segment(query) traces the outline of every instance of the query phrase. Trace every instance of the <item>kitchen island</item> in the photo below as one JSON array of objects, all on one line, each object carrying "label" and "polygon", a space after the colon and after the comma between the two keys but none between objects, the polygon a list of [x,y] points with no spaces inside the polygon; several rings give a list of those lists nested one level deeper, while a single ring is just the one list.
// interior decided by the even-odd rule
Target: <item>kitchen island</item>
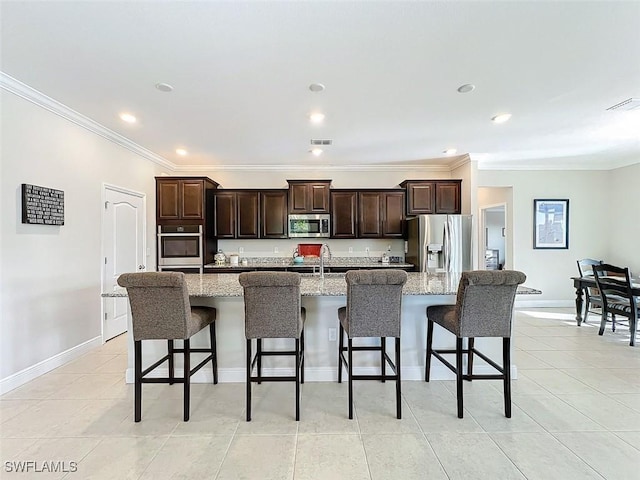
[{"label": "kitchen island", "polygon": [[[306,309],[305,340],[305,381],[335,381],[337,377],[337,340],[335,336],[338,329],[337,309],[346,303],[346,282],[343,273],[326,273],[323,278],[318,275],[302,274],[301,285],[302,304]],[[186,280],[192,305],[205,305],[217,308],[217,338],[219,379],[223,382],[243,382],[245,378],[245,352],[243,291],[238,281],[238,274],[187,274]],[[417,272],[408,274],[408,280],[403,289],[401,351],[403,380],[420,380],[424,378],[424,363],[426,339],[426,306],[454,303],[461,274]],[[373,352],[363,352],[354,359],[354,374],[376,374],[379,370],[379,355]],[[143,350],[143,365],[149,365],[166,353],[166,341],[144,341]],[[264,360],[265,373],[285,375],[294,370],[291,359],[273,357]],[[498,361],[502,358],[502,339],[484,338],[476,340],[476,347]],[[455,336],[436,326],[434,333],[434,348],[446,348],[455,346]],[[453,374],[438,362],[433,362],[431,379],[453,379]],[[129,334],[128,347],[128,365],[126,376],[128,384],[133,382],[133,339]],[[212,382],[212,371],[204,367],[193,377],[192,382]],[[208,345],[208,333],[202,330],[192,338],[192,348]],[[291,349],[290,340],[271,339],[264,342],[270,347]],[[473,369],[478,373],[488,373],[492,370],[478,358]],[[520,285],[518,295],[540,294],[539,290]],[[357,339],[357,344],[374,345],[380,339]],[[126,290],[120,289],[102,296],[126,296]],[[176,355],[176,374],[181,375],[181,358]],[[167,376],[167,370],[157,369],[157,376]],[[517,367],[512,365],[513,378],[517,378]]]}]

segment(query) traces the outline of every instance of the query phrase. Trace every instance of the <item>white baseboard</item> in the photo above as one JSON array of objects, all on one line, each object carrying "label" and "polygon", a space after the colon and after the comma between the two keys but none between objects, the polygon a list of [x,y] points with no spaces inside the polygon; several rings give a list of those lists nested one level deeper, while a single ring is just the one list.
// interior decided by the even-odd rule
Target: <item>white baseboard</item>
[{"label": "white baseboard", "polygon": [[[305,367],[305,382],[337,382],[337,367]],[[246,379],[245,368],[229,368],[218,370],[219,383],[244,383]],[[402,367],[402,381],[424,381],[424,367],[420,366]],[[455,375],[444,366],[432,364],[430,380],[455,380]],[[191,377],[191,383],[213,383],[213,375],[211,370],[203,368]],[[293,368],[265,368],[262,375],[293,376],[294,372]],[[377,375],[381,373],[379,367],[359,367],[354,369],[354,375]],[[493,368],[487,365],[474,365],[474,374],[493,374],[497,373]],[[168,377],[168,368],[159,368],[150,373],[147,377]],[[126,372],[126,383],[133,383],[134,379],[133,369],[129,368]],[[512,364],[511,373],[512,379],[517,379],[517,367]],[[183,374],[182,369],[176,368],[175,375],[180,378]],[[343,381],[347,379],[346,370],[343,374]],[[386,373],[391,373],[389,368]]]},{"label": "white baseboard", "polygon": [[93,349],[102,345],[102,337],[100,336],[94,338],[60,353],[42,361],[34,365],[0,380],[0,395],[4,394],[42,375],[83,355]]}]

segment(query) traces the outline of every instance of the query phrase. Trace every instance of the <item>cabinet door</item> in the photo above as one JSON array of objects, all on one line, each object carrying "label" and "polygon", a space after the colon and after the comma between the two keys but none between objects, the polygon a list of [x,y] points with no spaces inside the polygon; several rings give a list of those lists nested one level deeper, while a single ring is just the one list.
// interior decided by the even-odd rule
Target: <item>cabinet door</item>
[{"label": "cabinet door", "polygon": [[256,190],[251,192],[236,192],[236,228],[236,238],[258,238],[259,234],[259,205],[258,201],[259,195]]},{"label": "cabinet door", "polygon": [[261,223],[260,234],[261,238],[288,238],[287,222],[288,210],[288,196],[286,191],[278,192],[260,192]]},{"label": "cabinet door", "polygon": [[180,216],[182,219],[197,220],[204,220],[204,182],[201,180],[181,180],[181,202],[182,206]]},{"label": "cabinet door", "polygon": [[179,201],[180,193],[179,180],[156,180],[156,187],[157,215],[157,221],[166,220],[172,220],[179,219],[180,212]]},{"label": "cabinet door", "polygon": [[307,198],[308,186],[307,184],[291,184],[289,191],[289,212],[293,214],[308,213],[308,202]]},{"label": "cabinet door", "polygon": [[415,183],[407,182],[407,214],[410,215],[431,214],[435,213],[435,184],[432,182],[417,182]]},{"label": "cabinet door", "polygon": [[215,209],[215,234],[216,238],[235,238],[235,224],[236,216],[235,193],[231,192],[217,192],[214,197]]},{"label": "cabinet door", "polygon": [[329,213],[329,207],[330,189],[328,184],[324,183],[319,183],[317,184],[310,184],[308,188],[309,204],[309,209],[310,213]]},{"label": "cabinet door", "polygon": [[378,238],[382,236],[381,221],[381,193],[377,192],[360,192],[358,196],[358,238]]},{"label": "cabinet door", "polygon": [[356,238],[357,234],[356,228],[357,226],[357,201],[358,199],[357,192],[339,192],[333,191],[331,194],[331,238]]},{"label": "cabinet door", "polygon": [[382,216],[382,237],[403,237],[404,229],[404,220],[405,216],[404,212],[405,198],[404,192],[387,192],[383,194],[382,201],[382,207],[383,211]]},{"label": "cabinet door", "polygon": [[294,214],[319,213],[329,213],[330,181],[292,181],[289,181],[289,213]]},{"label": "cabinet door", "polygon": [[457,214],[461,213],[461,206],[460,202],[461,192],[460,188],[462,184],[458,181],[454,182],[437,182],[435,186],[435,213],[444,214]]}]

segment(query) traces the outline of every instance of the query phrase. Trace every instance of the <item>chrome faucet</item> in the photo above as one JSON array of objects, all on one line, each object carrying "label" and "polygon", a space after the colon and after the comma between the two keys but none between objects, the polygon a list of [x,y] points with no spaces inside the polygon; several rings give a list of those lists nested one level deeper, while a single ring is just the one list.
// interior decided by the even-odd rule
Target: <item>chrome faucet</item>
[{"label": "chrome faucet", "polygon": [[320,251],[320,259],[319,264],[320,278],[324,278],[324,257],[325,251],[328,255],[329,259],[331,259],[331,252],[329,246],[326,244],[322,244]]}]

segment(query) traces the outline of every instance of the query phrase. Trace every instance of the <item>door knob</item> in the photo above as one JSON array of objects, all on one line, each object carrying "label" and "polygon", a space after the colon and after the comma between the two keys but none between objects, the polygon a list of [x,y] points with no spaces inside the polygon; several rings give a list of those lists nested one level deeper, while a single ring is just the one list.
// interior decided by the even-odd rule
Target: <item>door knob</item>
[{"label": "door knob", "polygon": [[143,265],[139,265],[138,268],[140,270],[144,270],[145,268],[145,266]]}]

